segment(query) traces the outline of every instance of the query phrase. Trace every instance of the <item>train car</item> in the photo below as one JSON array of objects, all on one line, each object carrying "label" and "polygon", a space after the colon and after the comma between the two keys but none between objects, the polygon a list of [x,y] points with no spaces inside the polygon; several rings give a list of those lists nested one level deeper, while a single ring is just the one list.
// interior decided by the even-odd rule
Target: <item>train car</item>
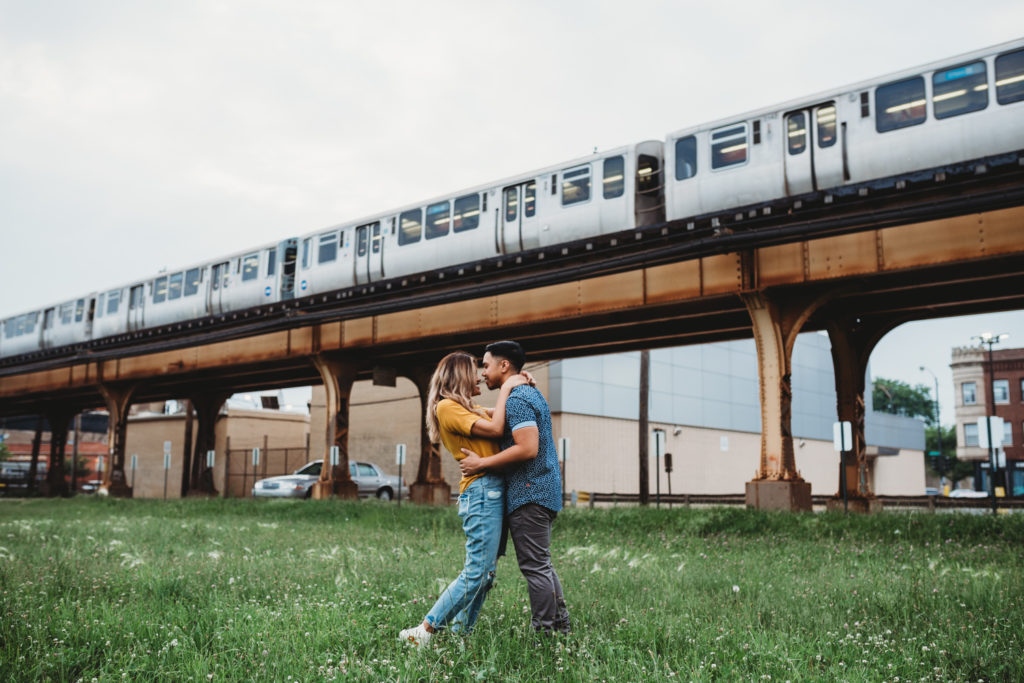
[{"label": "train car", "polygon": [[1019,40],[794,101],[669,134],[665,142],[667,219],[673,220],[886,177],[1024,149],[1024,40]]},{"label": "train car", "polygon": [[662,142],[646,141],[453,193],[300,237],[297,295],[314,294],[448,266],[663,221]]}]

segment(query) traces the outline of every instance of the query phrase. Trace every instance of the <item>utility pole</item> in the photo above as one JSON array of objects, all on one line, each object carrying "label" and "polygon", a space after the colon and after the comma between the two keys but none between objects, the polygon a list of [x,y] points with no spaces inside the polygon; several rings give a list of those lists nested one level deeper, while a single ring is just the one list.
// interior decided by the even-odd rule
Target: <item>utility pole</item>
[{"label": "utility pole", "polygon": [[649,409],[650,352],[644,349],[641,353],[639,388],[639,503],[644,506],[649,505]]},{"label": "utility pole", "polygon": [[991,419],[995,414],[994,394],[993,345],[1010,336],[1006,333],[995,335],[989,332],[971,338],[979,341],[981,345],[988,347],[988,380],[986,390],[986,414],[985,418],[990,460],[990,494],[992,501],[992,513],[997,515],[997,502],[995,492],[995,480],[997,464],[995,452],[995,447],[991,431]]}]

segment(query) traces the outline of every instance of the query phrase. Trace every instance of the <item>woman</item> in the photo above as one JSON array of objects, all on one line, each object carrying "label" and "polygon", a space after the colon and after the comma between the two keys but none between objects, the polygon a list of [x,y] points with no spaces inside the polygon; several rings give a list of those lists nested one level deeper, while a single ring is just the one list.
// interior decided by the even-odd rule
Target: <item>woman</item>
[{"label": "woman", "polygon": [[[499,475],[484,473],[460,479],[459,513],[466,536],[466,556],[463,571],[442,593],[421,624],[400,632],[400,640],[422,648],[439,629],[449,628],[454,632],[467,633],[471,631],[489,589],[493,583],[504,512],[504,479]],[[441,359],[431,379],[426,410],[426,422],[431,442],[440,441],[457,460],[463,458],[462,447],[486,457],[498,452],[497,440],[504,431],[505,403],[512,388],[529,382],[528,375],[515,375],[502,384],[494,411],[490,411],[473,403],[472,397],[480,394],[476,359],[466,352],[456,351]]]}]

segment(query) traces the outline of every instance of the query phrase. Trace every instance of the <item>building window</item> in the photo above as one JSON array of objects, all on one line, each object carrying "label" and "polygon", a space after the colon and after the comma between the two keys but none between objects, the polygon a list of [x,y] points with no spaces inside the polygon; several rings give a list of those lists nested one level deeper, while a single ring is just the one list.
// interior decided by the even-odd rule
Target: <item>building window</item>
[{"label": "building window", "polygon": [[963,426],[964,432],[964,445],[970,447],[976,447],[979,445],[978,434],[978,425],[975,423],[968,423]]},{"label": "building window", "polygon": [[880,133],[916,125],[923,123],[926,118],[926,100],[924,79],[920,76],[878,87],[875,94],[876,104],[876,130]]},{"label": "building window", "polygon": [[994,380],[992,385],[993,387],[993,399],[995,404],[1005,404],[1009,403],[1009,380],[1002,379],[1000,380]]},{"label": "building window", "polygon": [[988,103],[988,92],[986,65],[982,60],[973,63],[935,72],[933,76],[933,104],[935,117],[940,119],[985,109]]},{"label": "building window", "polygon": [[1012,440],[1012,422],[1008,421],[1003,421],[1003,430],[1002,445],[1004,448],[1009,447],[1013,445]]},{"label": "building window", "polygon": [[976,388],[976,382],[964,382],[962,385],[962,396],[964,405],[974,405],[977,403]]}]

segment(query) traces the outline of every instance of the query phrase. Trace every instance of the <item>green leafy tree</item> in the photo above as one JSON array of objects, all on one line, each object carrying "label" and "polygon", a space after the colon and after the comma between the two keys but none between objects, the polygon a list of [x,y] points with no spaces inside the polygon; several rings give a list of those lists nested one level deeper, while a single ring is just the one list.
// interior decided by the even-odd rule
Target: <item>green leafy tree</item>
[{"label": "green leafy tree", "polygon": [[9,459],[11,454],[9,449],[4,442],[0,442],[0,461],[5,461]]},{"label": "green leafy tree", "polygon": [[875,411],[924,419],[926,425],[934,426],[936,415],[935,401],[930,396],[930,388],[921,384],[913,386],[901,381],[882,378],[878,378],[873,383],[872,400]]}]

